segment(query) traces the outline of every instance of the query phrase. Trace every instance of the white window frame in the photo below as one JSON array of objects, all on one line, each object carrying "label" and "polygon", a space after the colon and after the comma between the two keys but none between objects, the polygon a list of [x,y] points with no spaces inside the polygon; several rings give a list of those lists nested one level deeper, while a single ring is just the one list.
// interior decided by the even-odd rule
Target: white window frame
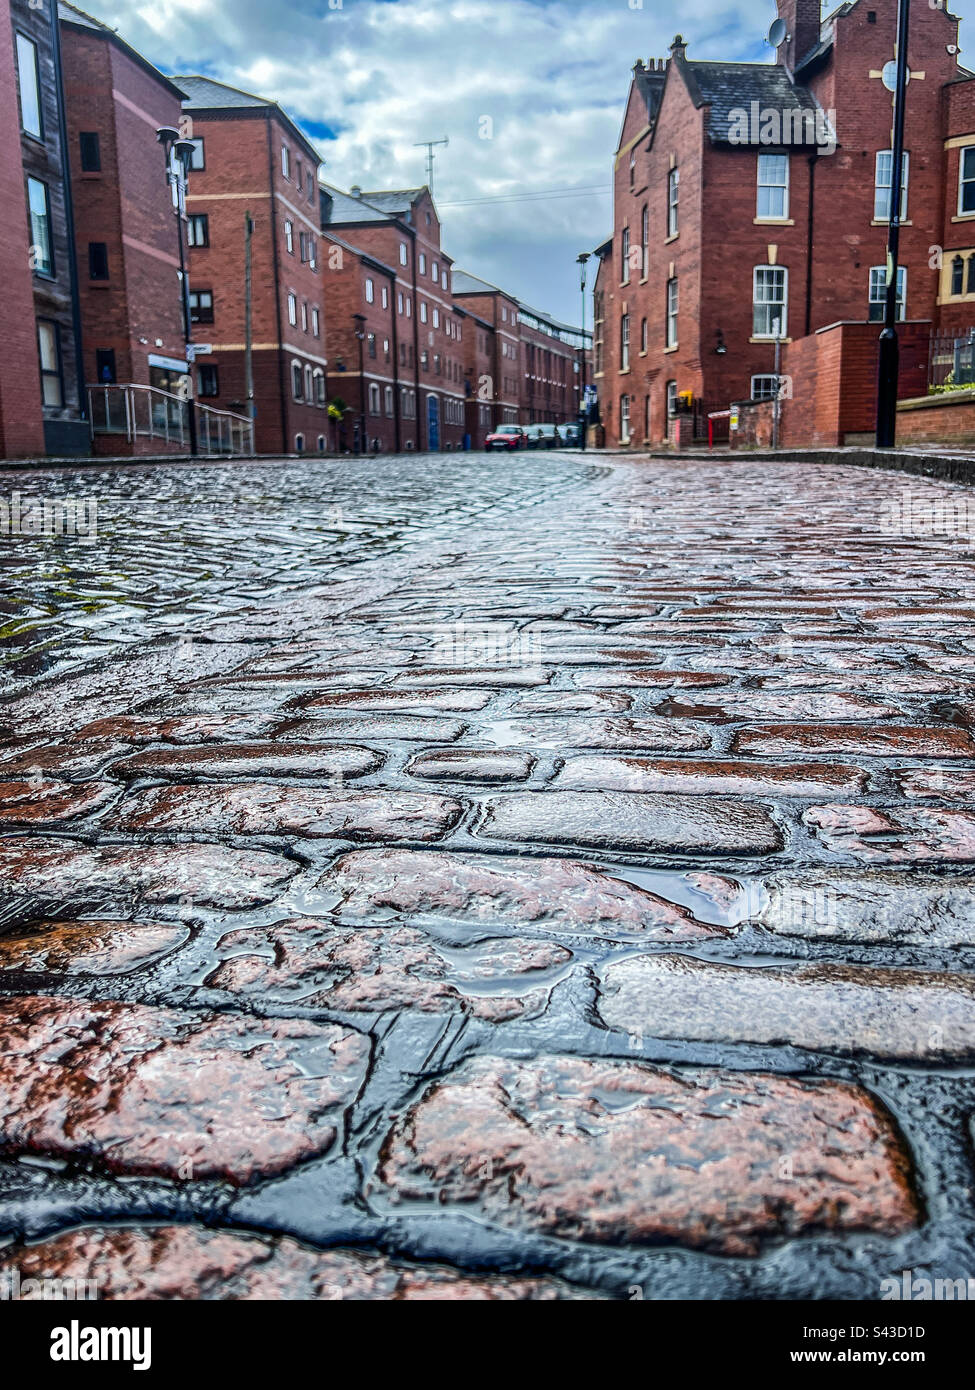
[{"label": "white window frame", "polygon": [[[877,151],[875,163],[874,206],[873,221],[887,223],[890,217],[893,165],[893,153],[890,149]],[[908,197],[910,166],[910,153],[904,150],[903,159],[903,181],[901,207],[901,222],[906,221],[908,216]],[[888,164],[886,182],[881,183],[881,167],[883,161]]]},{"label": "white window frame", "polygon": [[673,237],[679,235],[679,194],[680,174],[679,167],[673,167],[668,174],[667,201],[667,217],[668,237]]},{"label": "white window frame", "polygon": [[630,313],[625,313],[621,316],[620,329],[620,371],[629,371],[630,363]]},{"label": "white window frame", "polygon": [[[778,379],[775,374],[764,373],[751,376],[750,384],[751,400],[774,400],[778,393],[776,386]],[[769,382],[772,389],[768,391],[760,390],[755,383]]]},{"label": "white window frame", "polygon": [[666,320],[666,336],[665,347],[670,348],[678,347],[679,285],[678,277],[674,276],[667,281]]},{"label": "white window frame", "polygon": [[[780,222],[789,220],[791,167],[788,154],[765,152],[757,156],[757,184],[756,219],[765,222]],[[770,208],[774,205],[776,193],[781,196],[781,211],[763,210],[763,193],[767,194]],[[772,175],[772,170],[777,175],[781,170],[784,176],[781,180]]]},{"label": "white window frame", "polygon": [[372,278],[367,276],[365,279],[365,286],[364,290],[365,298],[365,302],[369,304],[373,304],[375,299],[374,286],[374,282]]},{"label": "white window frame", "polygon": [[[959,167],[958,216],[963,217],[975,217],[975,144],[962,147],[959,151]],[[964,205],[966,186],[971,186],[973,191],[972,207],[966,209]],[[973,164],[972,173],[966,177],[966,156],[969,152],[973,157]]]},{"label": "white window frame", "polygon": [[288,313],[289,323],[293,326],[297,326],[298,320],[298,303],[296,294],[293,292],[289,292],[287,297]]},{"label": "white window frame", "polygon": [[285,178],[290,180],[290,151],[288,146],[282,144],[281,151],[281,163],[282,173]]},{"label": "white window frame", "polygon": [[289,254],[294,255],[294,228],[293,223],[290,219],[285,219],[284,224],[284,234],[286,249]]},{"label": "white window frame", "polygon": [[[28,135],[37,140],[44,140],[44,123],[38,49],[36,43],[26,35],[16,32],[16,60],[18,80],[21,129]],[[37,128],[27,124],[25,95],[29,96],[37,119]]]},{"label": "white window frame", "polygon": [[406,266],[408,263],[408,257],[407,246],[405,242],[399,242],[399,261],[402,266]]},{"label": "white window frame", "polygon": [[628,393],[623,393],[620,398],[620,443],[628,443],[630,439],[630,397]]},{"label": "white window frame", "polygon": [[[868,287],[868,321],[876,323],[884,320],[886,300],[887,269],[885,265],[871,267],[869,271]],[[901,264],[898,268],[898,290],[896,322],[903,322],[906,317],[907,283],[907,268]],[[875,305],[880,305],[880,316],[871,316],[870,309]],[[875,297],[875,287],[879,287],[879,298]]]},{"label": "white window frame", "polygon": [[[788,268],[782,266],[765,264],[753,268],[753,328],[752,337],[757,340],[768,341],[775,341],[776,335],[774,328],[776,317],[774,310],[778,306],[779,337],[785,339],[788,335],[788,311],[789,277]],[[781,275],[782,294],[781,299],[759,298],[759,283],[777,283]],[[756,310],[769,310],[768,331],[760,331],[756,325]]]}]

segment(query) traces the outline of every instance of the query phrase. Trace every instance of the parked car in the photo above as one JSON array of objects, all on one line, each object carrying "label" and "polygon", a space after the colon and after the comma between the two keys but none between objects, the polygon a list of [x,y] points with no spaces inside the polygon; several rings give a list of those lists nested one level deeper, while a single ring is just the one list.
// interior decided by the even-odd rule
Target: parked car
[{"label": "parked car", "polygon": [[579,425],[574,423],[568,423],[557,426],[557,431],[560,441],[562,447],[578,447],[581,439]]},{"label": "parked car", "polygon": [[515,450],[527,447],[526,433],[523,427],[517,424],[503,424],[497,430],[487,435],[485,443],[485,450],[490,451],[498,449]]},{"label": "parked car", "polygon": [[529,448],[554,449],[560,446],[556,425],[539,423],[526,426],[527,444]]}]

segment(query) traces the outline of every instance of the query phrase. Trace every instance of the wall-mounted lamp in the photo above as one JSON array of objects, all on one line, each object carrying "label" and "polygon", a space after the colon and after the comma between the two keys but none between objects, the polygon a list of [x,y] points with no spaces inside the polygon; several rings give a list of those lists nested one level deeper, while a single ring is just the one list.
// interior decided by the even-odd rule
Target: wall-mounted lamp
[{"label": "wall-mounted lamp", "polygon": [[726,355],[728,350],[726,343],[725,343],[722,330],[718,330],[716,335],[717,341],[714,351],[716,355]]}]

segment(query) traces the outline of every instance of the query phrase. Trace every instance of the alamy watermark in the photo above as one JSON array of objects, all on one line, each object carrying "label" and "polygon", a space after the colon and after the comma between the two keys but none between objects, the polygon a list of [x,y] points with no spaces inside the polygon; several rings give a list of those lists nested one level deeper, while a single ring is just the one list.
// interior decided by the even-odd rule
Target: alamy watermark
[{"label": "alamy watermark", "polygon": [[97,539],[97,500],[93,498],[50,498],[28,497],[15,490],[8,498],[0,497],[0,536],[38,538],[71,536],[88,542]]},{"label": "alamy watermark", "polygon": [[835,110],[809,109],[798,107],[764,107],[756,100],[747,107],[734,108],[728,114],[728,140],[730,144],[773,147],[790,146],[806,146],[815,148],[822,154],[833,155],[837,147]]},{"label": "alamy watermark", "polygon": [[542,639],[540,632],[511,630],[502,624],[494,623],[475,624],[463,620],[444,627],[436,638],[430,656],[431,664],[459,668],[535,667],[541,665]]},{"label": "alamy watermark", "polygon": [[902,489],[883,504],[878,528],[881,535],[919,538],[932,537],[946,537],[969,540],[975,537],[975,501],[964,495],[934,495],[929,491],[913,492],[909,489]]}]

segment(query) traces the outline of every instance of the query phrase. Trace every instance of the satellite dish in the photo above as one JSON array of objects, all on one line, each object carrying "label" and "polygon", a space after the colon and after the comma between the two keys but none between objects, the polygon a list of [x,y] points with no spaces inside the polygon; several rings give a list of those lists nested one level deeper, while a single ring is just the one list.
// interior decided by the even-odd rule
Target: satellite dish
[{"label": "satellite dish", "polygon": [[787,22],[782,18],[778,18],[773,22],[768,35],[768,42],[772,47],[777,49],[785,40],[788,36],[788,29]]}]

